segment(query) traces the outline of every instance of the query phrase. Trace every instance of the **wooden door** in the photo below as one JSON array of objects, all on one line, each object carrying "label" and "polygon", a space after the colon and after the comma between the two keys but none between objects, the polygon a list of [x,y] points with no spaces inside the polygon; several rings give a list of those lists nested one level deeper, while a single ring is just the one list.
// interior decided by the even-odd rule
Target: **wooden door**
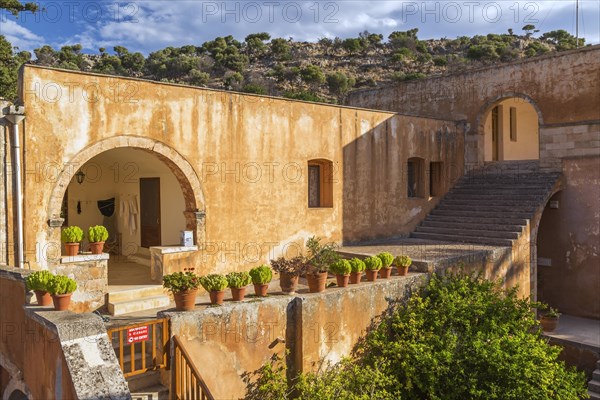
[{"label": "wooden door", "polygon": [[499,110],[498,105],[492,109],[492,161],[498,161],[499,157],[499,140],[501,140],[500,131]]},{"label": "wooden door", "polygon": [[160,203],[160,178],[140,178],[140,213],[141,247],[147,248],[151,246],[161,246],[161,226]]}]

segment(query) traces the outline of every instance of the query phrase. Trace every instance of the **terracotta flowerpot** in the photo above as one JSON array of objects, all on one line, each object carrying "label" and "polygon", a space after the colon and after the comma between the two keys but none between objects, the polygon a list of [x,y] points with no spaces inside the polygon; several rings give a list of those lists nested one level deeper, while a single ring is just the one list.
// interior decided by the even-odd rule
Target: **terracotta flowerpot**
[{"label": "terracotta flowerpot", "polygon": [[310,273],[306,275],[310,293],[316,293],[323,292],[326,287],[327,276],[327,272],[321,272],[314,274]]},{"label": "terracotta flowerpot", "polygon": [[297,288],[299,275],[295,274],[290,274],[282,272],[280,275],[280,283],[281,289],[284,294],[294,294]]},{"label": "terracotta flowerpot", "polygon": [[360,283],[362,276],[363,272],[352,272],[350,275],[350,284],[356,284]]},{"label": "terracotta flowerpot", "polygon": [[34,290],[35,296],[36,294],[37,305],[40,306],[48,306],[52,305],[52,296],[47,292],[46,291]]},{"label": "terracotta flowerpot", "polygon": [[377,280],[378,270],[368,270],[368,269],[364,272],[366,273],[367,281],[373,282]]},{"label": "terracotta flowerpot", "polygon": [[269,285],[268,283],[266,284],[254,284],[254,291],[256,296],[263,297],[267,296],[267,294]]},{"label": "terracotta flowerpot", "polygon": [[89,249],[92,254],[102,254],[105,242],[91,242],[93,243],[89,243]]},{"label": "terracotta flowerpot", "polygon": [[540,319],[540,323],[544,332],[550,332],[554,331],[557,327],[558,326],[559,318],[558,317],[554,317],[542,316]]},{"label": "terracotta flowerpot", "polygon": [[222,291],[210,291],[209,293],[211,304],[215,304],[219,305],[223,304],[225,290],[220,290]]},{"label": "terracotta flowerpot", "polygon": [[406,276],[408,273],[409,267],[407,266],[398,266],[397,268],[399,276]]},{"label": "terracotta flowerpot", "polygon": [[379,271],[379,277],[383,279],[389,279],[392,273],[392,268],[390,267],[388,268],[381,268]]},{"label": "terracotta flowerpot", "polygon": [[72,293],[67,293],[69,294],[57,295],[52,295],[52,300],[54,305],[54,309],[57,311],[63,311],[68,310],[71,300]]},{"label": "terracotta flowerpot", "polygon": [[68,256],[75,256],[77,255],[79,251],[80,243],[65,243],[65,255]]},{"label": "terracotta flowerpot", "polygon": [[336,279],[338,288],[339,287],[347,287],[349,282],[350,277],[349,273],[348,275],[337,275],[336,273]]},{"label": "terracotta flowerpot", "polygon": [[232,297],[233,301],[243,301],[245,296],[246,291],[246,287],[241,287],[243,288],[231,288]]},{"label": "terracotta flowerpot", "polygon": [[174,300],[176,305],[175,309],[178,311],[190,311],[194,309],[198,290],[197,288],[195,289],[190,289],[175,293],[173,293]]}]

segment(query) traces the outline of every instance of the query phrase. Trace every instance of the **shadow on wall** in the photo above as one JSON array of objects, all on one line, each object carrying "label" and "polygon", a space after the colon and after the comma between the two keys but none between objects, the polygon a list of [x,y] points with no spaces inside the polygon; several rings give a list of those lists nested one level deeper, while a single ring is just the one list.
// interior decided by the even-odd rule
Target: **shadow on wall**
[{"label": "shadow on wall", "polygon": [[[457,179],[464,174],[464,139],[457,122],[399,115],[395,115],[350,141],[343,147],[343,213],[342,236],[345,244],[379,238],[408,236],[435,206]],[[369,121],[359,121],[363,127]]]}]

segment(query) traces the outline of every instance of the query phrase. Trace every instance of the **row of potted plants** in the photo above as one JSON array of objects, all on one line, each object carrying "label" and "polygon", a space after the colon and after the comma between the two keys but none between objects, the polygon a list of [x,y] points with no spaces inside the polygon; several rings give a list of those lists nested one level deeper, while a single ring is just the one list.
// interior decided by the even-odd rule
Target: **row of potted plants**
[{"label": "row of potted plants", "polygon": [[54,305],[55,310],[62,311],[69,309],[72,294],[77,288],[77,284],[75,280],[63,275],[55,275],[46,270],[36,271],[27,276],[26,281],[27,289],[35,293],[38,306],[47,306]]},{"label": "row of potted plants", "polygon": [[[80,243],[84,237],[84,232],[79,226],[68,226],[61,231],[61,240],[65,245],[65,250],[66,256],[74,256],[79,253]],[[88,233],[87,237],[89,241],[89,249],[92,254],[101,254],[103,250],[104,244],[109,235],[107,229],[101,225],[97,225],[88,228]]]},{"label": "row of potted plants", "polygon": [[177,310],[186,311],[193,310],[195,303],[195,299],[200,285],[209,293],[212,304],[223,304],[225,289],[230,287],[233,301],[242,301],[245,297],[247,285],[254,284],[255,296],[266,297],[269,284],[272,279],[272,269],[267,265],[262,265],[248,271],[232,272],[226,275],[216,274],[211,274],[200,277],[194,273],[193,268],[187,269],[182,272],[177,272],[163,276],[163,286],[172,293],[175,301]]}]

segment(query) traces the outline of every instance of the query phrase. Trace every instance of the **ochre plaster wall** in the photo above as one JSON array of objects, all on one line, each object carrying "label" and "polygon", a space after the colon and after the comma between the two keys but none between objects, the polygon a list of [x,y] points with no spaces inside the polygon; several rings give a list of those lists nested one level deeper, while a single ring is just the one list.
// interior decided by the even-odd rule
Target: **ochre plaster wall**
[{"label": "ochre plaster wall", "polygon": [[[191,167],[178,172],[201,182],[195,193],[184,187],[184,198],[197,200],[187,203],[186,220],[189,225],[195,207],[207,213],[196,235],[203,249],[197,259],[203,263],[197,272],[223,272],[264,262],[314,234],[335,241],[408,233],[435,203],[436,199],[406,199],[403,167],[408,157],[417,155],[427,160],[444,162],[448,178],[463,175],[463,131],[452,122],[400,116],[391,113],[347,108],[119,78],[25,66],[21,81],[22,96],[27,112],[25,142],[27,168],[32,170],[25,179],[25,217],[28,222],[25,235],[28,258],[34,268],[45,265],[46,243],[58,240],[58,228],[48,228],[47,221],[54,213],[62,177],[74,174],[80,166],[71,162],[94,145],[103,150],[123,146],[142,146],[151,151],[158,149],[169,158],[185,160]],[[333,208],[307,208],[307,162],[313,158],[333,161]],[[44,177],[33,168],[50,165],[54,174]]]}]

